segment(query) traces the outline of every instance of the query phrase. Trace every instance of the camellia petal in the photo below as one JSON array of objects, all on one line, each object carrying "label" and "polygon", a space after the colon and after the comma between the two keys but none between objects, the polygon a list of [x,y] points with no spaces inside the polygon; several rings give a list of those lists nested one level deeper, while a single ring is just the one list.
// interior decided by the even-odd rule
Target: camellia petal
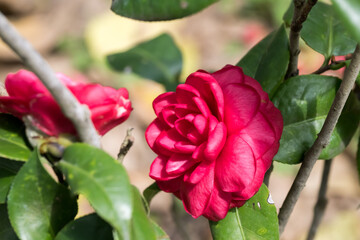
[{"label": "camellia petal", "polygon": [[[157,119],[151,123],[146,132],[146,138],[150,147],[158,154],[151,167],[150,176],[157,181],[159,188],[167,192],[171,192],[182,200],[186,211],[194,217],[202,215],[213,221],[218,221],[225,217],[230,208],[241,206],[258,191],[262,183],[265,173],[270,166],[273,158],[278,150],[283,126],[281,113],[271,102],[257,81],[245,75],[240,67],[228,65],[213,74],[200,70],[190,75],[184,84],[179,85],[175,93],[166,93],[159,96],[153,104]],[[166,120],[166,116],[171,116],[171,120]]]},{"label": "camellia petal", "polygon": [[[0,112],[10,113],[19,118],[25,117],[34,126],[49,136],[57,136],[62,133],[68,133],[76,135],[76,132],[72,124],[62,113],[58,105],[48,91],[34,73],[24,70],[20,70],[19,72],[8,75],[5,81],[5,85],[9,96],[0,98],[0,106]],[[93,123],[99,134],[103,135],[110,130],[124,121],[128,118],[132,109],[127,90],[123,88],[116,90],[109,87],[104,87],[98,84],[90,84],[82,82],[75,82],[61,73],[56,75],[66,86],[80,102],[88,107],[90,111]]]}]

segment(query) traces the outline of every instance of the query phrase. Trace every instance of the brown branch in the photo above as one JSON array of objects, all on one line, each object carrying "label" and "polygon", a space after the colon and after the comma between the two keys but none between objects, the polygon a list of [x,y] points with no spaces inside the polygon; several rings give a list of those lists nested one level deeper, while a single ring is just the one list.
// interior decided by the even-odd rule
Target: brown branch
[{"label": "brown branch", "polygon": [[120,150],[118,154],[117,159],[122,163],[125,156],[128,152],[132,146],[134,142],[134,137],[132,135],[133,128],[129,128],[127,131],[127,133],[121,145]]},{"label": "brown branch", "polygon": [[279,227],[280,233],[282,233],[302,190],[305,186],[307,180],[313,167],[321,152],[328,144],[332,133],[335,127],[347,99],[354,85],[355,81],[360,69],[360,48],[358,44],[353,55],[353,57],[349,66],[345,71],[344,78],[336,94],[335,98],[321,130],[317,138],[311,148],[306,153],[302,164],[289,192],[288,193],[278,215],[279,221]]},{"label": "brown branch", "polygon": [[100,148],[100,138],[90,118],[90,112],[88,107],[81,105],[74,96],[58,79],[50,66],[32,46],[28,41],[24,39],[8,21],[4,15],[0,11],[0,36],[3,40],[23,61],[39,78],[49,91],[57,102],[65,116],[73,123],[82,142],[84,142]]},{"label": "brown branch", "polygon": [[326,197],[326,193],[328,184],[328,181],[332,159],[328,160],[324,160],[324,166],[323,170],[321,183],[318,195],[318,199],[316,204],[314,208],[314,213],[312,222],[308,233],[307,240],[313,240],[317,231],[317,229],[321,221],[326,207],[328,202]]},{"label": "brown branch", "polygon": [[285,78],[287,79],[294,76],[298,75],[298,58],[300,51],[299,46],[300,32],[302,28],[303,24],[307,18],[309,13],[312,8],[317,2],[317,0],[308,0],[305,4],[305,0],[293,0],[294,4],[294,12],[292,21],[290,29],[289,39],[290,49],[290,59],[287,72]]}]

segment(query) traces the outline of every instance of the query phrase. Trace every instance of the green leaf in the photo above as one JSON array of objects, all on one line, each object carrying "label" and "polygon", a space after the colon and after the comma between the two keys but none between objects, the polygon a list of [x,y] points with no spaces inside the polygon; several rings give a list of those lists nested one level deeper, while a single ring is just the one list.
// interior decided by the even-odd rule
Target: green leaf
[{"label": "green leaf", "polygon": [[170,240],[169,236],[168,236],[162,228],[156,223],[152,220],[151,221],[151,222],[155,231],[156,236],[156,240]]},{"label": "green leaf", "polygon": [[182,54],[169,34],[163,34],[148,41],[142,43],[125,52],[112,54],[107,56],[107,61],[114,70],[119,71],[133,72],[145,78],[151,79],[164,85],[167,91],[172,91],[176,88],[182,68]]},{"label": "green leaf", "polygon": [[334,13],[332,6],[321,2],[318,2],[313,8],[310,13],[306,21],[304,22],[302,31],[301,32],[301,36],[304,40],[311,48],[325,56],[326,59],[332,56],[345,55],[354,52],[356,46],[356,42],[349,34],[344,25],[337,17]]},{"label": "green leaf", "polygon": [[156,240],[156,234],[152,224],[146,213],[145,208],[144,208],[141,196],[137,188],[133,186],[133,204],[134,208],[133,212],[132,223],[133,239],[140,240]]},{"label": "green leaf", "polygon": [[210,226],[212,234],[214,240],[249,240],[255,239],[274,240],[279,239],[278,221],[276,209],[268,189],[264,184],[263,184],[259,191],[240,208],[233,208],[230,210],[225,218],[217,222],[210,221]]},{"label": "green leaf", "polygon": [[131,220],[133,212],[132,189],[126,172],[123,166],[105,152],[97,148],[85,144],[77,143],[66,148],[64,154],[63,158],[57,165],[64,173],[67,181],[74,192],[84,195],[88,200],[99,216],[109,223],[113,228],[117,230],[120,239],[131,239]]},{"label": "green leaf", "polygon": [[84,216],[73,221],[66,225],[58,234],[54,240],[113,240],[112,227],[95,213],[88,215]]},{"label": "green leaf", "polygon": [[[295,164],[301,162],[304,153],[311,147],[322,127],[329,110],[331,106],[337,90],[340,85],[340,80],[334,77],[315,75],[302,75],[287,80],[279,89],[272,100],[276,107],[280,108],[284,121],[284,127],[282,136],[280,142],[280,148],[273,160],[289,164]],[[359,122],[359,105],[354,95],[351,94],[347,102],[331,137],[329,145],[322,151],[319,159],[329,159],[337,155],[343,151],[351,139]]]},{"label": "green leaf", "polygon": [[292,20],[294,11],[294,4],[292,0],[287,10],[283,16],[283,20],[286,26],[286,27],[290,27],[291,25]]},{"label": "green leaf", "polygon": [[117,14],[126,17],[139,20],[147,21],[151,21],[170,20],[185,17],[200,11],[213,3],[217,2],[219,0],[113,0],[112,3],[111,10]]},{"label": "green leaf", "polygon": [[72,195],[70,191],[62,185],[55,182],[50,175],[46,172],[41,163],[36,149],[31,155],[27,163],[19,171],[14,180],[8,196],[8,210],[11,223],[20,239],[25,240],[41,239],[44,240],[52,239],[61,228],[74,218],[77,212],[77,204],[76,197]]},{"label": "green leaf", "polygon": [[22,121],[8,114],[0,113],[0,157],[17,160],[23,161],[27,160],[31,152],[28,145],[27,145],[25,133],[25,127]]},{"label": "green leaf", "polygon": [[155,195],[161,191],[161,190],[156,183],[155,181],[154,183],[149,186],[144,190],[143,195],[146,202],[147,206],[149,206],[152,199]]},{"label": "green leaf", "polygon": [[13,180],[15,176],[24,163],[24,162],[20,161],[16,161],[2,158],[0,156],[0,204],[4,203],[6,202],[6,198]]},{"label": "green leaf", "polygon": [[348,30],[356,40],[356,41],[360,43],[360,2],[357,0],[332,0],[333,4],[333,7],[337,15]]},{"label": "green leaf", "polygon": [[254,47],[241,59],[237,65],[243,68],[245,74],[257,80],[262,86],[265,91],[272,97],[276,90],[282,82],[286,73],[289,61],[288,38],[283,24],[277,31],[271,33]]},{"label": "green leaf", "polygon": [[6,204],[0,204],[0,239],[7,240],[18,240],[18,239],[11,225],[8,217],[7,206]]}]

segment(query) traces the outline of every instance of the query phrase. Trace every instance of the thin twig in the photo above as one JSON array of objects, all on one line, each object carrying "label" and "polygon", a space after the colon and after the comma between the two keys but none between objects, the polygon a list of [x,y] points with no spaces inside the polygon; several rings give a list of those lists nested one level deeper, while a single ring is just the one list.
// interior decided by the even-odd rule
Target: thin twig
[{"label": "thin twig", "polygon": [[121,145],[117,158],[122,163],[125,156],[128,152],[129,150],[132,146],[134,142],[134,138],[132,134],[133,128],[129,128],[127,131],[127,133]]},{"label": "thin twig", "polygon": [[317,231],[317,229],[321,221],[326,207],[328,202],[326,196],[326,194],[328,183],[329,174],[332,161],[332,159],[328,160],[324,160],[324,166],[323,170],[321,183],[318,195],[318,199],[316,204],[314,208],[314,213],[312,222],[308,233],[307,240],[313,240]]},{"label": "thin twig", "polygon": [[279,213],[279,225],[280,233],[282,233],[302,190],[305,186],[307,180],[313,167],[321,152],[328,144],[332,133],[335,127],[347,99],[354,85],[355,81],[360,69],[360,48],[358,44],[353,55],[353,57],[349,66],[345,71],[344,78],[336,94],[335,98],[321,130],[317,138],[311,148],[306,153],[302,164],[289,192],[288,193],[282,206]]},{"label": "thin twig", "polygon": [[90,112],[88,108],[80,104],[74,96],[58,79],[50,66],[32,46],[28,41],[24,39],[8,21],[4,15],[0,12],[0,36],[3,40],[23,61],[39,78],[50,92],[59,105],[64,114],[74,125],[81,140],[86,143],[99,147],[100,147],[100,138],[90,118]]},{"label": "thin twig", "polygon": [[336,70],[341,68],[345,66],[346,66],[346,60],[337,61],[333,61],[331,60],[330,64],[325,65],[321,66],[318,70],[315,71],[311,74],[321,74],[329,70]]},{"label": "thin twig", "polygon": [[299,46],[300,32],[302,28],[303,24],[307,18],[309,13],[312,8],[317,2],[317,0],[308,0],[305,4],[305,0],[293,0],[294,4],[294,12],[292,21],[290,29],[289,39],[290,49],[290,59],[288,68],[285,79],[298,75],[298,58],[300,51]]}]

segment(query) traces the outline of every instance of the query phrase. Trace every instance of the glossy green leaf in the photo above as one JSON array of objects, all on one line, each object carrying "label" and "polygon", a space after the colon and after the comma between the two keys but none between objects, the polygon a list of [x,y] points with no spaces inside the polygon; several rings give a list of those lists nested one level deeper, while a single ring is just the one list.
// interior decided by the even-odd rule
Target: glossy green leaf
[{"label": "glossy green leaf", "polygon": [[107,57],[107,61],[114,70],[118,71],[133,72],[145,78],[153,80],[164,85],[168,91],[172,91],[176,88],[182,68],[182,54],[169,34],[162,34],[162,35],[138,45],[125,52],[112,54]]},{"label": "glossy green leaf", "polygon": [[286,26],[289,27],[291,26],[292,19],[293,17],[294,9],[294,5],[293,1],[291,1],[289,6],[287,10],[283,16],[283,20]]},{"label": "glossy green leaf", "polygon": [[6,204],[0,204],[0,239],[7,240],[18,240],[18,238],[15,233],[10,223],[8,216],[7,208]]},{"label": "glossy green leaf", "polygon": [[88,215],[84,216],[73,221],[66,225],[58,234],[54,240],[113,240],[112,227],[95,213]]},{"label": "glossy green leaf", "polygon": [[156,240],[156,234],[152,224],[146,213],[145,208],[144,208],[141,196],[138,190],[133,185],[133,206],[134,206],[132,219],[132,223],[133,239],[140,240]]},{"label": "glossy green leaf", "polygon": [[360,43],[360,1],[358,0],[332,0],[334,9],[337,14],[337,15],[353,37]]},{"label": "glossy green leaf", "polygon": [[25,133],[25,127],[22,121],[8,114],[0,113],[0,157],[22,161],[26,161],[30,155],[30,150],[28,145],[27,145]]},{"label": "glossy green leaf", "polygon": [[205,8],[218,0],[113,0],[112,3],[111,10],[117,14],[126,17],[139,20],[147,21],[151,21],[170,20],[185,17],[189,15],[193,14]]},{"label": "glossy green leaf", "polygon": [[11,223],[20,239],[25,240],[41,239],[44,240],[53,239],[57,232],[65,225],[74,218],[77,212],[77,204],[76,197],[72,195],[70,191],[62,185],[56,183],[43,167],[40,161],[37,151],[33,151],[28,161],[19,171],[14,180],[8,196],[8,210]]},{"label": "glossy green leaf", "polygon": [[7,195],[13,180],[15,177],[16,173],[10,171],[6,169],[0,167],[0,204],[1,204],[5,203]]},{"label": "glossy green leaf", "polygon": [[[322,127],[338,88],[340,84],[340,80],[334,77],[315,75],[304,75],[292,78],[286,81],[279,89],[272,100],[276,107],[280,108],[284,121],[284,127],[282,136],[280,142],[280,148],[274,160],[285,163],[292,164],[300,163],[305,152],[311,147]],[[322,151],[319,159],[330,159],[342,152],[351,139],[358,125],[360,116],[359,105],[354,95],[350,95],[347,103],[340,117],[337,125],[331,137],[329,145]]]},{"label": "glossy green leaf", "polygon": [[259,239],[274,240],[279,239],[278,221],[276,208],[267,187],[263,184],[259,191],[240,208],[233,208],[230,210],[225,218],[217,222],[210,221],[210,226],[212,234],[214,240],[248,240]]},{"label": "glossy green leaf", "polygon": [[155,231],[156,236],[156,240],[170,240],[169,236],[166,233],[158,224],[151,220],[153,227]]},{"label": "glossy green leaf", "polygon": [[318,2],[313,8],[309,14],[308,19],[304,22],[303,27],[301,31],[301,36],[306,43],[313,49],[318,52],[322,54],[327,58],[331,57],[333,55],[337,56],[340,55],[345,55],[354,52],[356,43],[343,24],[334,13],[332,6],[321,2]]},{"label": "glossy green leaf", "polygon": [[17,161],[6,159],[0,157],[0,204],[5,203],[7,195],[13,180],[15,176],[24,163],[25,162],[19,161]]},{"label": "glossy green leaf", "polygon": [[149,206],[152,199],[155,195],[161,191],[161,190],[156,183],[155,181],[154,183],[149,186],[144,190],[143,195],[146,202],[147,206]]},{"label": "glossy green leaf", "polygon": [[74,192],[84,195],[88,200],[99,216],[109,223],[113,228],[117,230],[120,239],[131,239],[131,220],[133,212],[132,191],[127,174],[123,166],[105,152],[97,148],[85,144],[77,143],[65,149],[63,159],[57,165],[64,173],[67,181]]},{"label": "glossy green leaf", "polygon": [[282,82],[284,78],[288,66],[289,58],[288,41],[288,37],[283,24],[277,31],[271,33],[254,47],[241,59],[237,65],[243,68],[245,74],[257,80],[262,86],[265,91],[272,97],[276,90]]}]

